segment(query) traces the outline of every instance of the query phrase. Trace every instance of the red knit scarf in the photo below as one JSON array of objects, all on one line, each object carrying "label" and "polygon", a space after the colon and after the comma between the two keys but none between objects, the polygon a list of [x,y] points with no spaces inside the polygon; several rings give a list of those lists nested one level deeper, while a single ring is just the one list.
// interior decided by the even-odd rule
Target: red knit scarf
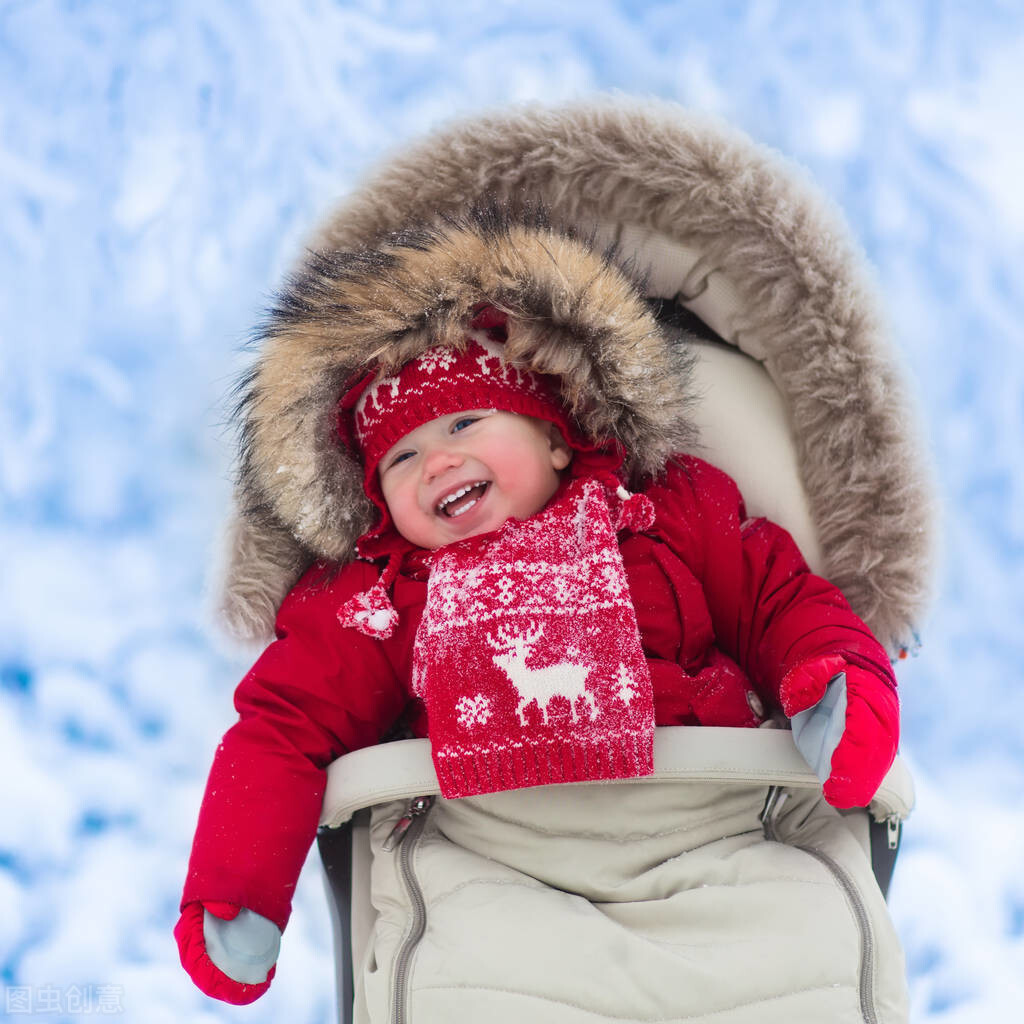
[{"label": "red knit scarf", "polygon": [[619,491],[619,501],[596,479],[574,480],[557,499],[529,520],[508,520],[500,530],[444,547],[436,553],[429,577],[426,603],[415,641],[413,687],[427,707],[434,762],[444,797],[455,797],[553,783],[636,777],[653,772],[654,694],[615,531],[649,526],[654,512],[648,499]]}]

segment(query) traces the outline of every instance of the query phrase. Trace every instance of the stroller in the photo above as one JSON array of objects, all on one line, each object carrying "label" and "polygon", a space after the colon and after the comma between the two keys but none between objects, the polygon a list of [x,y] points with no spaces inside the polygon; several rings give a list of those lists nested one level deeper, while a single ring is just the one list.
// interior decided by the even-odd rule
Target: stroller
[{"label": "stroller", "polygon": [[[391,1020],[497,1018],[478,994],[501,986],[463,967],[476,948],[488,948],[490,960],[535,941],[538,974],[509,996],[508,1019],[747,1021],[816,1019],[893,1022],[907,1019],[902,956],[883,905],[904,822],[913,805],[913,786],[899,757],[868,809],[839,813],[823,803],[820,784],[784,728],[730,729],[675,726],[656,729],[654,776],[627,782],[549,786],[463,801],[443,801],[426,739],[402,739],[350,753],[330,766],[318,840],[335,928],[339,1021],[378,1019],[369,1008],[385,1006]],[[494,201],[526,214],[535,209],[637,269],[661,324],[695,349],[697,453],[736,479],[751,515],[767,517],[789,529],[812,569],[833,581],[895,659],[910,651],[927,596],[932,535],[927,471],[880,320],[871,282],[838,217],[793,166],[730,128],[664,103],[617,99],[554,108],[528,107],[466,120],[393,157],[327,219],[309,248],[355,250],[414,224],[458,216],[471,207]],[[534,891],[496,865],[483,844],[457,874],[484,878],[474,897],[515,935],[472,934],[457,946],[431,945],[433,915],[468,897],[436,856],[452,835],[476,836],[483,820],[513,847],[525,800],[541,822],[564,839],[556,859],[585,864],[601,913],[545,934],[530,931]],[[652,833],[624,843],[587,825],[625,804],[652,807],[687,833],[685,852],[665,851]],[[597,947],[616,950],[604,970],[624,1001],[589,1005],[570,982]],[[263,584],[259,597],[270,614],[308,557],[294,540],[273,537],[278,577]],[[605,866],[625,856],[640,856],[656,890],[636,894],[623,882],[600,882]],[[822,928],[837,945],[828,967],[784,948],[777,936],[801,935],[799,950],[818,945]],[[685,967],[685,992],[673,1008],[652,995],[659,979]],[[812,886],[822,895],[808,916],[788,903],[787,886]],[[654,920],[670,910],[695,922],[685,942]],[[730,886],[749,890],[750,900],[707,902]],[[639,905],[654,914],[641,926],[630,916]],[[667,864],[683,873],[661,892]],[[587,820],[572,817],[584,791]],[[241,545],[263,540],[241,527]],[[248,628],[228,603],[237,634]],[[563,897],[556,869],[546,885]],[[722,865],[742,863],[737,875],[724,877]]]}]

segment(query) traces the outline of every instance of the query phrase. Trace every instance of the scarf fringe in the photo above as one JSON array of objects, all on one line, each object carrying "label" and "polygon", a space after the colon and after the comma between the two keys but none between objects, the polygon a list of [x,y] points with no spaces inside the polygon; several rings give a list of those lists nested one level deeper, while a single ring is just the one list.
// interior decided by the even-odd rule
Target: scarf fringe
[{"label": "scarf fringe", "polygon": [[653,732],[649,730],[624,730],[618,733],[605,734],[595,740],[584,740],[577,736],[530,742],[494,743],[485,747],[442,746],[434,751],[434,761],[442,792],[470,796],[513,789],[553,784],[635,778],[653,774]]}]

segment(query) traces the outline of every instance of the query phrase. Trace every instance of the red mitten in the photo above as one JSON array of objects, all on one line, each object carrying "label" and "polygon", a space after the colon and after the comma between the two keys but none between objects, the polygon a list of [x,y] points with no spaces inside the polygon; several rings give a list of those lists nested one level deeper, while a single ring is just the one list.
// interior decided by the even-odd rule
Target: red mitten
[{"label": "red mitten", "polygon": [[897,694],[889,683],[870,671],[830,655],[796,666],[784,679],[780,692],[783,709],[793,720],[794,738],[800,751],[824,781],[823,793],[828,803],[838,808],[868,806],[896,756],[899,732],[899,711]]},{"label": "red mitten", "polygon": [[257,984],[246,984],[233,980],[215,965],[207,952],[204,934],[204,910],[223,920],[230,921],[237,917],[241,908],[234,904],[215,902],[204,903],[196,901],[186,905],[174,930],[182,965],[198,988],[207,995],[235,1005],[245,1005],[257,999],[268,989],[276,969],[271,967],[264,982]]},{"label": "red mitten", "polygon": [[847,683],[847,705],[844,731],[832,757],[830,774],[824,786],[824,795],[829,804],[838,808],[863,807],[869,804],[893,762],[897,751],[899,735],[899,706],[896,692],[871,671],[848,665],[845,671]]}]

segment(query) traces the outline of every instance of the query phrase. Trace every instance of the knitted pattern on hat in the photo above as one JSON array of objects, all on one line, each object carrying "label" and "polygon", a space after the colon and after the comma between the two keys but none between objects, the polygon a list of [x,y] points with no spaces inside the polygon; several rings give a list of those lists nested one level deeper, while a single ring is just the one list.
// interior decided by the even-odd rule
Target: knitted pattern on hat
[{"label": "knitted pattern on hat", "polygon": [[[635,777],[652,773],[654,716],[652,684],[641,641],[605,487],[595,479],[574,480],[555,501],[529,520],[508,520],[500,530],[439,549],[430,573],[426,603],[415,641],[412,685],[427,707],[434,762],[444,797],[457,797],[544,784]],[[617,508],[638,527],[636,495]]]}]

